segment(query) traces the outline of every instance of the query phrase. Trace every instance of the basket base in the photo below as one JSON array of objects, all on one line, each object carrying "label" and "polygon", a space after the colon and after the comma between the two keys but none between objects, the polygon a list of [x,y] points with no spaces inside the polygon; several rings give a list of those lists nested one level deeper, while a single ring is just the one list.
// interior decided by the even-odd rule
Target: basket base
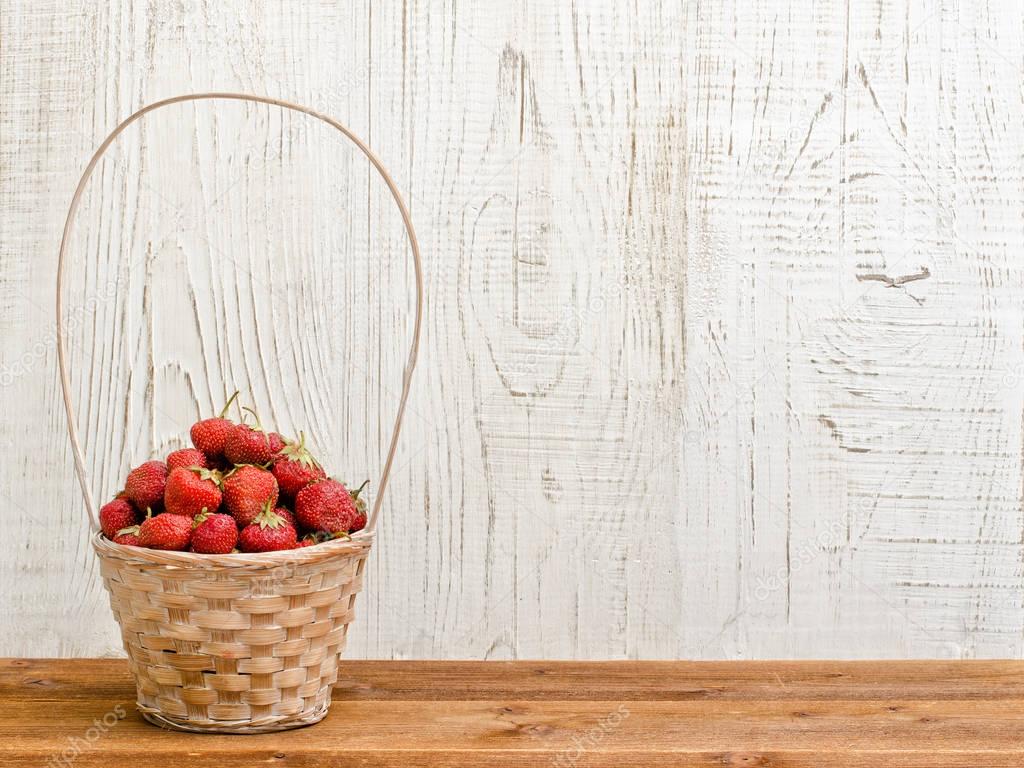
[{"label": "basket base", "polygon": [[206,724],[172,719],[141,705],[137,705],[140,713],[145,720],[163,729],[195,733],[222,734],[236,734],[240,735],[277,732],[301,728],[320,722],[327,714],[330,705],[326,703],[308,715],[275,722],[247,721],[227,721]]}]

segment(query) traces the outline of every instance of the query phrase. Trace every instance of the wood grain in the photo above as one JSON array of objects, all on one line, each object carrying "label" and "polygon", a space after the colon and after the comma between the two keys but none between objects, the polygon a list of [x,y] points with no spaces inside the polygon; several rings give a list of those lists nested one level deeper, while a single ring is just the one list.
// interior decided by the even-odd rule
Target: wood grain
[{"label": "wood grain", "polygon": [[[137,106],[183,91],[246,90],[299,101],[336,115],[371,143],[407,192],[427,260],[428,305],[421,367],[348,653],[383,658],[1014,658],[1024,653],[1024,322],[1021,132],[1024,7],[1012,1],[725,0],[721,2],[455,3],[418,0],[338,3],[5,0],[0,6],[0,441],[0,498],[14,536],[0,543],[0,613],[13,618],[0,633],[0,652],[68,656],[120,654],[120,644],[88,544],[56,387],[51,288],[59,230],[74,181],[98,140]],[[183,107],[126,135],[89,190],[72,254],[72,376],[97,494],[114,494],[130,465],[177,446],[189,423],[239,386],[264,417],[287,431],[305,427],[336,474],[349,481],[377,475],[397,397],[412,289],[400,220],[362,162],[324,130],[270,108]]]},{"label": "wood grain", "polygon": [[76,765],[158,765],[187,756],[190,764],[240,765],[266,761],[288,765],[624,765],[865,766],[1018,766],[1024,754],[1019,735],[1024,719],[1024,666],[1019,662],[351,662],[344,663],[330,716],[312,729],[261,736],[233,737],[171,733],[147,724],[133,711],[134,692],[124,662],[113,660],[15,660],[0,661],[0,730],[8,765],[39,765],[68,748]]}]

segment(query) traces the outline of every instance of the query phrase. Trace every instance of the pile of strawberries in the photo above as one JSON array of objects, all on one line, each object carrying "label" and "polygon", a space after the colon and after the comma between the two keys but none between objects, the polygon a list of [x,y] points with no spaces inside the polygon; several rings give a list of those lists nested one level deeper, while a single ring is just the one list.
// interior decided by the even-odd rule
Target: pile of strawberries
[{"label": "pile of strawberries", "polygon": [[254,411],[242,409],[254,417],[255,425],[233,422],[224,416],[238,395],[236,391],[218,417],[202,420],[190,427],[192,447],[171,452],[164,461],[150,460],[130,471],[121,492],[99,511],[103,535],[119,544],[165,550],[213,554],[269,552],[311,546],[362,530],[366,524],[366,504],[359,494],[367,484],[352,492],[342,483],[329,477],[306,447],[304,435],[292,442],[275,432],[263,430]]}]

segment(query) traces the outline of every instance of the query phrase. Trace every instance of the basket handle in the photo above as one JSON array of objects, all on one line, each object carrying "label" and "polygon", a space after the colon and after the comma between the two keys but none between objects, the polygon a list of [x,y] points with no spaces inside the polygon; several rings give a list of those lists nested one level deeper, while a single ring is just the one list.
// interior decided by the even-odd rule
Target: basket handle
[{"label": "basket handle", "polygon": [[67,366],[63,300],[63,286],[67,251],[74,218],[88,181],[105,151],[126,128],[146,114],[163,107],[183,102],[206,100],[238,100],[271,105],[312,116],[338,130],[360,150],[386,184],[400,212],[411,247],[416,279],[415,319],[411,347],[403,373],[401,397],[386,459],[378,485],[372,510],[366,525],[367,533],[375,528],[393,462],[417,356],[422,321],[423,285],[422,266],[418,242],[408,209],[393,179],[373,151],[347,127],[327,115],[294,103],[269,97],[238,93],[212,92],[181,95],[155,102],[143,107],[118,124],[93,154],[81,177],[70,204],[59,249],[56,287],[57,349],[61,384],[76,472],[92,528],[99,531],[96,508],[87,480],[83,454],[77,431],[70,391],[70,380]]}]

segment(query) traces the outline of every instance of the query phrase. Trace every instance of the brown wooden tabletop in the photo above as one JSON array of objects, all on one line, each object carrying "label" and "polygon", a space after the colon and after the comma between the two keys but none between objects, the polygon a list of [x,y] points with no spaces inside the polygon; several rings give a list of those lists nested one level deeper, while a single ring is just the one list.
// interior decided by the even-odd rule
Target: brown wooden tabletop
[{"label": "brown wooden tabletop", "polygon": [[1024,661],[941,662],[343,662],[329,717],[308,729],[256,736],[193,735],[169,732],[148,724],[134,711],[134,689],[124,660],[35,660],[0,660],[0,761],[3,765],[172,767],[197,765],[406,766],[689,766],[858,767],[1024,767]]}]

